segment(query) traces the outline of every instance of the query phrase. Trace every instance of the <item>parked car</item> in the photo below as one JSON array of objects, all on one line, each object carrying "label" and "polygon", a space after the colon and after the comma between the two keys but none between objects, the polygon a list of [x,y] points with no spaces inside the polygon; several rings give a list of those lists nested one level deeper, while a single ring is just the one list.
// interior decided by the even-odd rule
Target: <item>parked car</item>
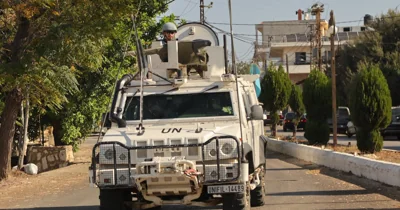
[{"label": "parked car", "polygon": [[294,112],[290,112],[286,113],[284,120],[283,126],[283,130],[285,133],[288,129],[290,130],[294,130],[295,128],[295,126],[293,120],[294,120],[296,115],[295,114]]},{"label": "parked car", "polygon": [[[266,114],[266,119],[264,119],[264,126],[269,125],[273,124],[272,123],[270,113],[269,111],[264,111],[265,116]],[[278,125],[283,125],[283,118],[284,118],[282,114],[282,111],[278,111],[279,119]]]},{"label": "parked car", "polygon": [[307,117],[306,113],[302,115],[299,122],[297,126],[297,129],[302,129],[304,132],[306,125],[307,121]]},{"label": "parked car", "polygon": [[387,128],[383,129],[381,129],[381,134],[383,137],[390,136],[396,136],[399,141],[400,139],[400,106],[398,107],[392,107],[392,118],[391,122]]},{"label": "parked car", "polygon": [[[350,111],[348,107],[340,106],[339,106],[337,110],[337,115],[336,113],[337,119],[337,133],[340,134],[346,134],[347,130],[347,125],[350,120]],[[328,123],[330,130],[331,134],[333,131],[333,127],[332,118],[328,118]]]}]

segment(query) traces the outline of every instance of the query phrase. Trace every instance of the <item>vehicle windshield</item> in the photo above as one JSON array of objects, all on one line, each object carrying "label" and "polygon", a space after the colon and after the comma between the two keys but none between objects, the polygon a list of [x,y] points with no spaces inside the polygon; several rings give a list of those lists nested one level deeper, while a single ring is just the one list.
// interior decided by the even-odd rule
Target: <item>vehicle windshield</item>
[{"label": "vehicle windshield", "polygon": [[343,109],[339,108],[338,111],[338,116],[343,117],[348,117],[349,115],[348,111],[346,110],[348,109]]},{"label": "vehicle windshield", "polygon": [[294,119],[295,117],[295,113],[291,112],[289,113],[287,113],[285,117],[287,119]]},{"label": "vehicle windshield", "polygon": [[392,110],[392,120],[395,120],[397,116],[400,116],[400,108],[395,108],[393,109]]},{"label": "vehicle windshield", "polygon": [[[215,116],[233,116],[233,108],[229,92],[218,92],[216,93],[205,93],[189,94],[169,95],[157,94],[145,96],[143,98],[143,120],[156,119],[186,118],[210,117]],[[123,119],[128,120],[140,120],[140,97],[136,96],[132,97],[128,97],[125,106],[125,111],[123,115]]]}]

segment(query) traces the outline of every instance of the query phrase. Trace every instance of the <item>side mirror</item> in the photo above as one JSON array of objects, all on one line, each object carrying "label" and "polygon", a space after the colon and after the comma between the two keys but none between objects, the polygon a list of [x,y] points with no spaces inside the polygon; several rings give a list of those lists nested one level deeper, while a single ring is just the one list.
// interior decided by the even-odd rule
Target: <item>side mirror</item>
[{"label": "side mirror", "polygon": [[251,120],[262,120],[264,119],[263,115],[264,115],[262,106],[258,105],[253,105],[251,108],[251,112],[250,116]]}]

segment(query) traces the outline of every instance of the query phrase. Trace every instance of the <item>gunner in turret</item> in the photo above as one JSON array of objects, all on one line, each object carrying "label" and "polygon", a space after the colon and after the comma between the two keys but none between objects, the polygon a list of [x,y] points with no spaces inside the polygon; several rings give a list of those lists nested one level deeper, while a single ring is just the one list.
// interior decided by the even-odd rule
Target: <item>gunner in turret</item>
[{"label": "gunner in turret", "polygon": [[162,39],[163,44],[167,44],[167,41],[170,41],[175,39],[175,35],[177,32],[177,28],[175,24],[171,22],[168,22],[164,24],[162,29],[163,37],[163,41]]}]

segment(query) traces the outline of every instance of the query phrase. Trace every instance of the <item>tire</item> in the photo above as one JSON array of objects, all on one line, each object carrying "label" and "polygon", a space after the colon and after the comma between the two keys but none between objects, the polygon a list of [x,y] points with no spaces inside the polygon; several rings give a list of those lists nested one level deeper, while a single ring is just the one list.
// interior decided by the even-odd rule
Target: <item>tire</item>
[{"label": "tire", "polygon": [[132,201],[132,198],[131,193],[129,190],[115,189],[100,189],[100,193],[99,197],[100,201],[100,210],[125,210],[129,209],[125,206],[124,202],[128,201]]},{"label": "tire", "polygon": [[398,134],[397,139],[400,140],[400,135],[399,136]]},{"label": "tire", "polygon": [[223,195],[223,210],[250,210],[250,196],[248,192],[248,190],[247,189],[244,193],[228,194]]},{"label": "tire", "polygon": [[251,207],[257,207],[262,206],[266,203],[264,202],[265,194],[265,187],[264,174],[263,172],[260,178],[261,180],[260,186],[259,184],[255,189],[250,192],[250,199]]}]

